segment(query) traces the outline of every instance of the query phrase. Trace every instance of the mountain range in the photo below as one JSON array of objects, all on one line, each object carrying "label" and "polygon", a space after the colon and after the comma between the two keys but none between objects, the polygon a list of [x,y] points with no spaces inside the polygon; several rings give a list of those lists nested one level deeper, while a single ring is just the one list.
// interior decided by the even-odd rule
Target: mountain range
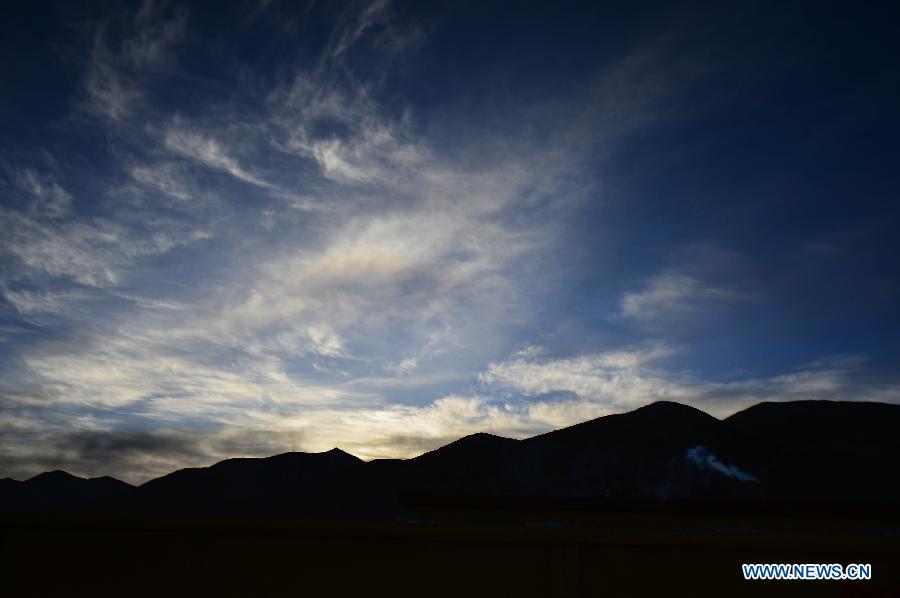
[{"label": "mountain range", "polygon": [[900,405],[864,402],[799,401],[759,404],[721,420],[692,407],[672,402],[656,402],[628,413],[606,416],[520,441],[482,433],[470,435],[416,458],[363,461],[338,449],[320,453],[287,453],[266,458],[231,458],[208,467],[182,469],[135,487],[109,477],[85,479],[60,471],[44,473],[25,481],[0,479],[0,512],[88,512],[168,515],[292,517],[335,520],[404,518],[410,504],[435,501],[453,504],[492,501],[500,505],[536,501],[545,504],[664,507],[673,505],[766,507],[772,505],[791,505],[802,510],[841,505],[853,508],[891,508],[900,506]]}]

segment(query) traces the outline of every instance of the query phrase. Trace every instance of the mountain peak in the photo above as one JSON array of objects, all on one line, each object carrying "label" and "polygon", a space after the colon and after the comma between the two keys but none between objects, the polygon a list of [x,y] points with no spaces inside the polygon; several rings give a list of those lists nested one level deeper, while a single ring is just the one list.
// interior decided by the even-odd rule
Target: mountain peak
[{"label": "mountain peak", "polygon": [[462,437],[455,442],[465,441],[468,442],[505,442],[512,441],[513,439],[485,432],[477,432]]},{"label": "mountain peak", "polygon": [[476,432],[462,437],[438,449],[439,450],[451,447],[482,447],[508,445],[517,442],[516,440],[484,432]]},{"label": "mountain peak", "polygon": [[333,461],[362,462],[359,458],[339,448],[335,447],[329,450],[317,452],[304,452],[300,451],[283,453],[272,457],[263,458],[263,460],[289,461],[304,462],[310,460],[317,460],[324,459]]},{"label": "mountain peak", "polygon": [[76,480],[81,481],[86,480],[86,478],[82,478],[74,475],[62,470],[52,470],[54,471],[44,472],[36,475],[26,480],[29,482],[47,482],[70,481]]},{"label": "mountain peak", "polygon": [[692,417],[699,415],[709,418],[713,418],[709,414],[695,407],[674,401],[662,400],[647,404],[629,413],[636,414],[640,413],[645,414],[672,415],[686,415]]},{"label": "mountain peak", "polygon": [[327,456],[334,459],[339,459],[357,461],[362,461],[359,458],[337,447],[335,447],[327,451],[319,454]]},{"label": "mountain peak", "polygon": [[489,453],[493,453],[501,451],[508,447],[518,444],[517,440],[483,432],[479,432],[464,436],[448,444],[414,458],[414,460],[430,460],[436,457],[442,458],[451,458],[451,455],[464,456],[468,458],[477,458]]}]

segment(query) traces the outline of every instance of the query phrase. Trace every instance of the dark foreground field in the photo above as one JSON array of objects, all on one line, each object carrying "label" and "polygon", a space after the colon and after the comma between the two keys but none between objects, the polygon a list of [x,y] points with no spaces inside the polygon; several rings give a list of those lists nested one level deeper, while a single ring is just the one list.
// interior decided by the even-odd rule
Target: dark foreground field
[{"label": "dark foreground field", "polygon": [[[469,513],[438,514],[424,510],[414,520],[401,523],[338,523],[253,519],[148,518],[78,515],[7,514],[2,517],[2,596],[201,596],[549,596],[734,595],[900,596],[900,539],[897,518],[792,518],[757,515],[749,517],[660,513],[583,513],[561,525],[557,513],[528,514],[529,524]],[[744,581],[740,566],[742,562],[825,563],[872,563],[872,581]]]}]

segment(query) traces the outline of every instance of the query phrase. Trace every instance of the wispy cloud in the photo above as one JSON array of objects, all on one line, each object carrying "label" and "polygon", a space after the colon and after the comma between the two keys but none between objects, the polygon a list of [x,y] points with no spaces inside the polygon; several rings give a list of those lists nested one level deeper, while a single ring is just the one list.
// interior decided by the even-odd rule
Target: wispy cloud
[{"label": "wispy cloud", "polygon": [[620,299],[618,317],[636,324],[651,332],[664,332],[712,318],[726,310],[740,305],[758,302],[762,296],[751,265],[746,258],[715,245],[703,244],[693,244],[678,252],[670,258],[672,264],[642,282],[637,289],[624,292]]},{"label": "wispy cloud", "polygon": [[176,119],[171,126],[167,128],[164,139],[165,147],[179,155],[199,162],[210,168],[222,171],[242,181],[266,188],[273,186],[247,171],[232,157],[221,143],[197,130],[186,126]]},{"label": "wispy cloud", "polygon": [[40,175],[33,170],[26,168],[15,173],[15,179],[21,189],[28,193],[31,197],[29,209],[32,215],[40,217],[57,218],[63,217],[69,212],[72,196],[66,190],[61,187],[54,177],[45,175]]},{"label": "wispy cloud", "polygon": [[171,48],[183,38],[186,28],[188,12],[180,7],[168,11],[164,2],[148,1],[142,4],[140,10],[132,12],[123,10],[115,12],[112,17],[95,24],[85,86],[88,111],[115,123],[120,123],[132,116],[137,105],[145,99],[145,93],[142,87],[147,77],[171,67]]},{"label": "wispy cloud", "polygon": [[854,359],[826,360],[805,365],[795,371],[762,378],[753,378],[722,382],[704,379],[695,375],[664,367],[667,359],[677,354],[675,350],[664,347],[607,352],[560,359],[517,357],[492,364],[478,378],[488,388],[505,389],[528,396],[541,396],[557,393],[572,395],[580,401],[608,411],[629,410],[657,400],[670,400],[690,404],[718,416],[725,416],[757,402],[818,399],[883,400],[900,389],[897,385],[885,387],[858,380],[864,360]]},{"label": "wispy cloud", "polygon": [[125,224],[105,218],[43,222],[16,211],[0,209],[0,225],[8,233],[0,243],[0,251],[16,258],[25,271],[20,270],[19,277],[46,276],[68,279],[82,285],[94,287],[113,286],[121,282],[125,269],[136,260],[148,256],[164,253],[181,244],[188,243],[204,237],[203,232],[194,230],[163,230],[151,235],[134,236]]},{"label": "wispy cloud", "polygon": [[142,185],[166,196],[184,202],[195,200],[200,193],[187,175],[175,164],[168,162],[155,164],[147,163],[135,165],[129,169],[129,174],[134,181]]},{"label": "wispy cloud", "polygon": [[745,300],[749,296],[735,289],[707,284],[691,276],[670,272],[665,272],[649,280],[643,289],[625,293],[621,300],[621,316],[643,322],[659,321],[665,318],[674,318],[681,317],[701,308],[707,302],[729,302]]}]

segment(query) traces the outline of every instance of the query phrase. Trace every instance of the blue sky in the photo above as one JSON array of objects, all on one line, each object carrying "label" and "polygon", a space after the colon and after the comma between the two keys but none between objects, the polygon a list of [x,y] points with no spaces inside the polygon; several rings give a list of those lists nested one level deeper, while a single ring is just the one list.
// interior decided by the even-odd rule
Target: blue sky
[{"label": "blue sky", "polygon": [[761,400],[830,399],[900,401],[900,354],[897,139],[900,121],[895,15],[886,3],[855,13],[819,2],[724,7],[698,4],[571,3],[529,8],[503,3],[300,3],[271,1],[215,4],[147,2],[115,6],[23,3],[10,9],[3,26],[0,174],[0,474],[21,478],[52,468],[140,481],[186,465],[205,465],[225,457],[340,447],[363,458],[415,455],[477,430],[520,438],[663,399],[682,401],[722,417]]}]

